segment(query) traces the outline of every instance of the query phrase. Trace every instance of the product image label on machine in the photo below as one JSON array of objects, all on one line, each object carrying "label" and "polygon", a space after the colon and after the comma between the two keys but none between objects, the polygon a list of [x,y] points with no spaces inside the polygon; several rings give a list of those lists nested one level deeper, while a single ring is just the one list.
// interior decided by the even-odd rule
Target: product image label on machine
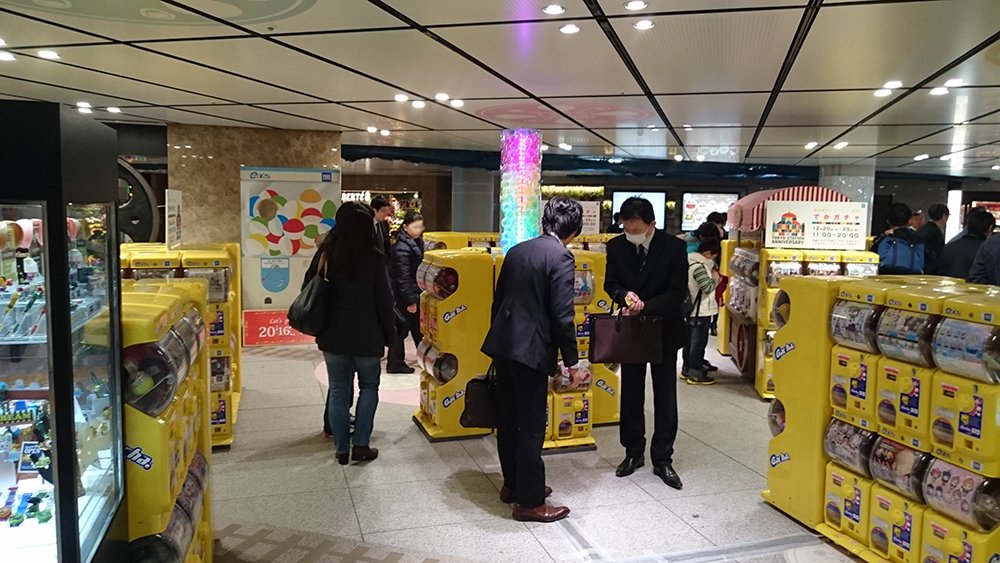
[{"label": "product image label on machine", "polygon": [[857,398],[866,399],[867,395],[868,365],[862,361],[859,366],[859,372],[857,376],[851,379],[850,390],[850,395]]},{"label": "product image label on machine", "polygon": [[973,408],[967,412],[960,412],[958,429],[960,433],[976,438],[982,438],[983,397],[974,394],[973,399]]},{"label": "product image label on machine", "polygon": [[582,408],[575,412],[574,421],[574,425],[585,425],[589,423],[589,400],[585,399],[582,402]]},{"label": "product image label on machine", "polygon": [[856,484],[853,488],[853,498],[845,499],[844,504],[844,515],[851,520],[857,523],[860,523],[861,517],[861,489]]},{"label": "product image label on machine", "polygon": [[218,398],[216,407],[211,414],[211,425],[225,425],[227,422],[227,407],[226,400],[222,397]]},{"label": "product image label on machine", "polygon": [[899,409],[900,413],[913,417],[918,417],[920,409],[920,393],[921,395],[920,380],[917,378],[911,378],[911,389],[900,394],[899,401]]},{"label": "product image label on machine", "polygon": [[912,527],[912,515],[908,512],[904,512],[904,520],[902,525],[893,525],[892,530],[892,540],[893,544],[898,546],[903,549],[908,551],[911,549]]}]

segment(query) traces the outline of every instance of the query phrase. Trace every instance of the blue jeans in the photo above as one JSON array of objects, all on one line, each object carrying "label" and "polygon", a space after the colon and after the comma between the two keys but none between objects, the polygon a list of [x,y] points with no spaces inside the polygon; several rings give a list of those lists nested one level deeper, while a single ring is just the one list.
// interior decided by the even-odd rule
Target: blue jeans
[{"label": "blue jeans", "polygon": [[381,373],[380,358],[357,357],[324,353],[329,380],[330,390],[327,397],[327,421],[331,429],[337,453],[344,454],[348,453],[352,444],[352,438],[350,432],[350,408],[353,401],[354,378],[357,373],[359,391],[355,415],[355,429],[353,435],[353,447],[368,447],[373,429],[374,419],[378,404],[378,391]]},{"label": "blue jeans", "polygon": [[709,333],[712,317],[693,317],[687,321],[688,341],[683,350],[683,359],[684,373],[692,377],[701,377],[705,376],[704,365],[704,357],[709,338]]}]

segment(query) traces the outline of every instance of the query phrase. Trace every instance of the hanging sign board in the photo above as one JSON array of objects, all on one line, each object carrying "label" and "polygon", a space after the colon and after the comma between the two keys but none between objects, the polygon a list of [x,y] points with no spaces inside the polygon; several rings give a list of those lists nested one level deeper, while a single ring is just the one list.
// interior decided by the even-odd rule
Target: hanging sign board
[{"label": "hanging sign board", "polygon": [[765,247],[776,248],[830,250],[864,250],[866,245],[868,204],[861,202],[817,202],[767,201],[764,230],[765,236]]}]

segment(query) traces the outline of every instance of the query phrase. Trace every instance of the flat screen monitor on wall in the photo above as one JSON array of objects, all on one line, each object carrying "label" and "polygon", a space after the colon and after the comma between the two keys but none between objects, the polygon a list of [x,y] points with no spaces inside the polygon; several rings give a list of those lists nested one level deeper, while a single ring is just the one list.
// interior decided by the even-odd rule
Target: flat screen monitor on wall
[{"label": "flat screen monitor on wall", "polygon": [[738,200],[739,195],[730,193],[684,193],[682,198],[681,225],[681,230],[685,232],[692,231],[696,229],[705,222],[709,214],[713,212],[727,212],[730,206]]},{"label": "flat screen monitor on wall", "polygon": [[666,194],[661,192],[615,192],[613,196],[613,214],[619,211],[623,202],[630,197],[640,197],[649,200],[653,206],[656,223],[656,228],[663,229],[666,227],[665,217],[666,203]]}]

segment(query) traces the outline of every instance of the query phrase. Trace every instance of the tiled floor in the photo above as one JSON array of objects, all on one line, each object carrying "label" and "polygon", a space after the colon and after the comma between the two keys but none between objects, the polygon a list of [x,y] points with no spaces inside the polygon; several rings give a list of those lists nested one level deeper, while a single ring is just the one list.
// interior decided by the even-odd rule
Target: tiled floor
[{"label": "tiled floor", "polygon": [[646,468],[629,478],[616,479],[613,469],[622,456],[617,427],[596,428],[597,451],[546,456],[548,482],[555,490],[552,501],[570,506],[571,517],[558,524],[524,524],[511,520],[509,507],[498,502],[499,466],[493,437],[431,445],[410,420],[416,401],[417,376],[384,376],[373,444],[382,451],[379,460],[366,465],[337,466],[331,445],[320,433],[324,397],[322,357],[313,347],[246,351],[243,398],[233,448],[214,452],[214,524],[221,536],[219,561],[354,561],[358,560],[457,561],[740,561],[758,563],[786,561],[851,561],[847,556],[818,540],[806,529],[760,501],[759,491],[765,486],[767,441],[766,404],[758,399],[751,386],[734,376],[728,360],[713,355],[709,358],[723,368],[716,386],[694,387],[679,383],[680,433],[676,443],[675,466],[686,484],[683,491],[670,490]]}]

